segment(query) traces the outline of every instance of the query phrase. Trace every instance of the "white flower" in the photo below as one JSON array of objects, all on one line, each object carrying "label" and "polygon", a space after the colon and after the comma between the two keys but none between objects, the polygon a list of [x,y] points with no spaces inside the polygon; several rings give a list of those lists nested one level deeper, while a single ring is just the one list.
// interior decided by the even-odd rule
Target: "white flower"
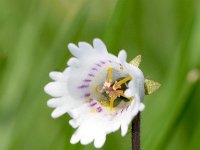
[{"label": "white flower", "polygon": [[50,76],[55,82],[48,83],[45,87],[45,92],[54,97],[48,101],[48,106],[56,109],[52,113],[52,117],[55,118],[67,113],[73,118],[68,122],[73,128],[77,128],[75,133],[71,137],[71,143],[74,144],[80,141],[82,145],[88,144],[94,141],[94,146],[98,148],[102,147],[106,139],[106,135],[121,128],[121,133],[123,137],[127,132],[128,126],[136,114],[144,109],[144,105],[141,101],[144,96],[144,77],[142,72],[138,67],[138,62],[130,64],[126,62],[127,53],[123,50],[120,51],[117,57],[109,53],[108,52],[106,47],[100,39],[94,39],[93,46],[85,42],[79,42],[77,46],[73,44],[69,44],[68,47],[73,56],[67,63],[68,67],[62,72],[51,72]]}]

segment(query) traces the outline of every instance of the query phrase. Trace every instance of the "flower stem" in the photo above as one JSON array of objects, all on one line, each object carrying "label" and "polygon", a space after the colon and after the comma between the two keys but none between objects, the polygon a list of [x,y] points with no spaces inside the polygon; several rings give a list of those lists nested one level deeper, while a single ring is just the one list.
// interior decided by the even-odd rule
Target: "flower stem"
[{"label": "flower stem", "polygon": [[132,122],[132,150],[140,150],[140,112],[139,112]]}]

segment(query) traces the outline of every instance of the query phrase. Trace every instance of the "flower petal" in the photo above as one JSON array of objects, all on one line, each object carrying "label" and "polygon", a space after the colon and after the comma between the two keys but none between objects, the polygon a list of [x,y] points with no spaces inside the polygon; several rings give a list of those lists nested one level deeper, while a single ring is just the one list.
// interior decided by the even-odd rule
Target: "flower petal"
[{"label": "flower petal", "polygon": [[142,102],[141,104],[140,102],[139,111],[143,111],[145,107],[145,106]]},{"label": "flower petal", "polygon": [[72,136],[70,140],[71,145],[72,144],[75,144],[79,142],[81,137],[80,132],[78,132],[78,129]]},{"label": "flower petal", "polygon": [[49,75],[52,80],[58,81],[62,81],[63,79],[63,74],[60,72],[52,71],[54,72],[50,72]]},{"label": "flower petal", "polygon": [[93,40],[93,47],[99,51],[103,53],[107,53],[107,49],[105,45],[100,39],[97,38]]},{"label": "flower petal", "polygon": [[121,135],[124,136],[125,136],[128,130],[128,125],[126,125],[122,124],[121,127]]},{"label": "flower petal", "polygon": [[94,142],[94,146],[97,148],[101,148],[104,144],[106,139],[106,135],[105,134],[101,134],[97,136],[96,137]]},{"label": "flower petal", "polygon": [[81,56],[80,50],[75,44],[71,43],[69,45],[68,43],[68,48],[72,55],[78,58]]},{"label": "flower petal", "polygon": [[48,101],[47,103],[48,107],[55,108],[61,106],[65,104],[65,100],[62,98],[53,98],[49,100]]},{"label": "flower petal", "polygon": [[68,112],[71,117],[73,118],[77,118],[84,114],[84,113],[88,113],[90,110],[88,106],[82,102],[79,102],[79,106],[78,106],[73,109],[72,109]]},{"label": "flower petal", "polygon": [[93,49],[91,45],[85,42],[79,42],[78,44],[79,48],[81,51],[81,53],[83,53],[87,55],[88,55],[88,53],[93,51]]},{"label": "flower petal", "polygon": [[130,75],[133,79],[132,78],[133,82],[131,83],[130,84],[130,89],[134,91],[134,92],[139,94],[140,99],[142,100],[144,96],[144,76],[141,70],[138,68],[130,64],[124,62],[123,65],[126,69]]},{"label": "flower petal", "polygon": [[53,119],[54,118],[57,118],[64,114],[68,111],[67,107],[69,106],[65,105],[61,107],[58,107],[53,111],[51,115]]},{"label": "flower petal", "polygon": [[46,93],[54,97],[59,97],[65,95],[66,88],[65,88],[64,84],[62,84],[58,82],[51,82],[47,84],[44,89]]},{"label": "flower petal", "polygon": [[125,62],[127,58],[127,54],[125,50],[121,50],[118,54],[118,57],[120,61],[124,61]]},{"label": "flower petal", "polygon": [[68,66],[73,67],[79,67],[80,65],[80,63],[78,59],[74,57],[73,57],[69,59],[67,63]]},{"label": "flower petal", "polygon": [[79,125],[76,121],[75,119],[71,119],[69,122],[69,123],[73,128],[77,128]]}]

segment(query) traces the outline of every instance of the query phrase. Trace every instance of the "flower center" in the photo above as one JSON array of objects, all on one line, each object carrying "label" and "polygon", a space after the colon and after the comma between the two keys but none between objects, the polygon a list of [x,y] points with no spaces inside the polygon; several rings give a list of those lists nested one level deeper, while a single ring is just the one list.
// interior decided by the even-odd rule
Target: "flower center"
[{"label": "flower center", "polygon": [[129,76],[117,79],[118,80],[113,81],[113,68],[109,67],[107,71],[107,78],[103,84],[103,85],[100,89],[98,85],[97,88],[97,92],[101,93],[104,97],[104,99],[102,99],[101,98],[100,103],[105,106],[109,106],[111,110],[114,106],[115,108],[122,100],[125,101],[129,101],[133,99],[131,98],[129,98],[124,95],[124,93],[127,88],[127,83],[132,79],[131,76]]}]

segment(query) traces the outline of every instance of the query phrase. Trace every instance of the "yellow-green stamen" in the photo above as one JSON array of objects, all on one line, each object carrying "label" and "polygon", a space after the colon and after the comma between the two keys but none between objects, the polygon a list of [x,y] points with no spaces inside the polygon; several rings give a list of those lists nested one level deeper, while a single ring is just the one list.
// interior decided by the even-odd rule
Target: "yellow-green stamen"
[{"label": "yellow-green stamen", "polygon": [[107,73],[108,71],[107,80],[110,82],[112,82],[112,69],[113,68],[109,67]]},{"label": "yellow-green stamen", "polygon": [[130,76],[127,77],[121,80],[116,83],[117,85],[121,85],[127,82],[133,78]]},{"label": "yellow-green stamen", "polygon": [[109,101],[110,103],[109,107],[110,105],[110,109],[113,109],[114,99],[115,101],[114,97],[111,97]]}]

